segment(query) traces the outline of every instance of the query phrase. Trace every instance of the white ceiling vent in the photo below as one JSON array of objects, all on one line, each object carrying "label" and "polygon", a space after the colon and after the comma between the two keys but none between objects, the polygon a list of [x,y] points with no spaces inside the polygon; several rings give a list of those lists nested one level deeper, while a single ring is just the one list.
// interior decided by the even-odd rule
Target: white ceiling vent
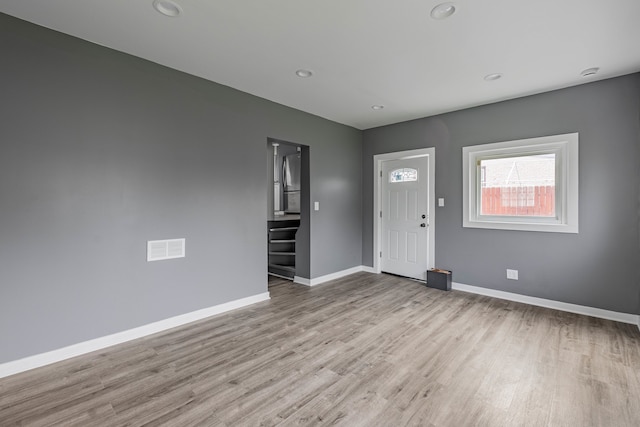
[{"label": "white ceiling vent", "polygon": [[185,256],[185,238],[179,239],[147,241],[147,261],[154,261],[186,257]]}]

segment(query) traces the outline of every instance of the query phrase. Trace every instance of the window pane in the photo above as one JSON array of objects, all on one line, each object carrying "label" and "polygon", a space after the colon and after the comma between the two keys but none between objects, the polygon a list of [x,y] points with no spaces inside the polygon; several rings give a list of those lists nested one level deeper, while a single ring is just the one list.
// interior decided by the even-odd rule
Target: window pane
[{"label": "window pane", "polygon": [[480,208],[480,215],[522,216],[555,217],[555,196],[556,156],[552,153],[535,155],[481,160],[478,164],[481,183]]},{"label": "window pane", "polygon": [[402,182],[417,181],[418,177],[417,169],[407,168],[399,169],[390,172],[389,177],[389,183]]}]

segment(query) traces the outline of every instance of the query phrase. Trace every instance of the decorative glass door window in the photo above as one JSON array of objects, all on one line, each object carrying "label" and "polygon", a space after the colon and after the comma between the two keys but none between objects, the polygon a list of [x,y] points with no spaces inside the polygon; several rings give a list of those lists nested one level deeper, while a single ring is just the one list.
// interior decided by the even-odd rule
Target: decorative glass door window
[{"label": "decorative glass door window", "polygon": [[398,169],[394,170],[389,173],[389,183],[406,182],[417,181],[418,177],[418,172],[416,169],[408,168]]}]

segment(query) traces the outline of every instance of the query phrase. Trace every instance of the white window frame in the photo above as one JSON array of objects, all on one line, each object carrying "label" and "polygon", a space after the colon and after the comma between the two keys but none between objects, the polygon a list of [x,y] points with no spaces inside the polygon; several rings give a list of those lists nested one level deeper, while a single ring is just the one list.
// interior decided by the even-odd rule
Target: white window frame
[{"label": "white window frame", "polygon": [[[579,233],[578,214],[579,172],[578,133],[566,134],[463,147],[463,227],[493,229],[548,232]],[[556,155],[556,210],[556,217],[514,216],[480,215],[480,205],[481,178],[478,166],[478,161],[505,157],[527,156],[552,153]]]}]

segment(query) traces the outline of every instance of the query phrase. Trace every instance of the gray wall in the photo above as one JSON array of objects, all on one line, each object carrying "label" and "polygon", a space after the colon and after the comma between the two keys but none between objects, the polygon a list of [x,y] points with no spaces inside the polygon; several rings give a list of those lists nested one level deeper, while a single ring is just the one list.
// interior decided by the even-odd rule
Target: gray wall
[{"label": "gray wall", "polygon": [[[455,282],[628,313],[637,313],[639,309],[640,269],[640,251],[638,207],[640,156],[639,118],[640,114],[640,74],[635,74],[557,91],[368,130],[364,132],[363,163],[363,263],[372,267],[373,155],[382,153],[427,147],[436,147],[436,197],[445,197],[446,207],[436,208],[436,267],[452,269]],[[566,133],[580,132],[580,234],[543,233],[462,228],[462,147],[486,143]],[[505,268],[519,269],[519,281],[506,281]]]},{"label": "gray wall", "polygon": [[[311,213],[311,278],[361,265],[361,131],[332,122],[0,14],[0,95],[0,310],[0,363],[18,359],[196,310],[267,291],[265,144],[269,136],[310,146],[311,197],[321,202],[321,211]],[[146,263],[146,240],[186,237],[186,259]]]}]

